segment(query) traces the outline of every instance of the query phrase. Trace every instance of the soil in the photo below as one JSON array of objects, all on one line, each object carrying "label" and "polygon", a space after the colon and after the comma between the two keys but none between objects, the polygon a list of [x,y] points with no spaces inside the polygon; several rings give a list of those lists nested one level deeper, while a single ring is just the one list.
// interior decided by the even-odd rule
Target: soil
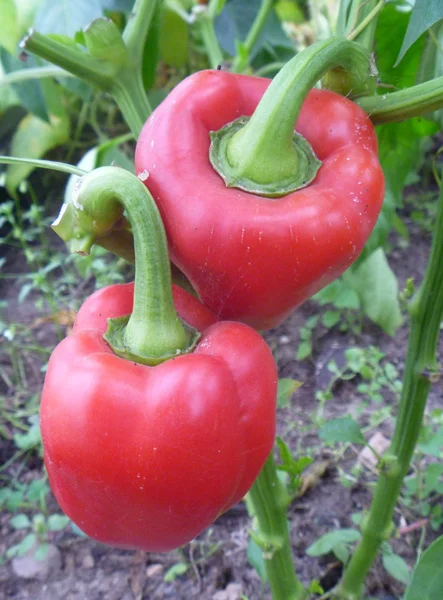
[{"label": "soil", "polygon": [[[152,554],[117,550],[76,535],[70,527],[51,535],[51,543],[59,550],[54,561],[29,579],[20,574],[7,559],[0,567],[0,598],[43,600],[151,600],[164,599],[239,600],[243,595],[252,600],[269,599],[270,595],[247,560],[249,519],[243,502],[221,516],[208,531],[183,549],[166,554]],[[328,466],[311,479],[312,486],[290,506],[289,515],[293,553],[298,575],[305,584],[316,578],[326,591],[335,585],[340,575],[340,564],[332,553],[322,557],[308,557],[304,550],[323,534],[334,529],[352,527],[351,515],[369,507],[371,486],[376,477],[370,469],[362,468],[352,484],[344,487],[342,474],[351,474],[356,464],[359,449],[351,446],[340,456],[333,447],[327,447],[318,439],[311,415],[317,406],[315,391],[318,387],[324,388],[331,376],[325,365],[333,357],[339,365],[347,347],[377,345],[402,373],[408,332],[406,323],[392,339],[366,320],[360,333],[340,333],[337,329],[327,330],[321,327],[315,330],[313,359],[299,361],[295,359],[300,329],[309,317],[318,312],[318,305],[310,301],[293,314],[283,325],[265,335],[276,356],[280,377],[289,377],[302,381],[304,385],[294,394],[289,407],[278,410],[278,431],[295,454],[310,454],[317,462],[325,460]],[[430,235],[415,225],[410,225],[411,239],[407,248],[394,239],[389,261],[398,278],[400,289],[411,275],[420,283],[429,251]],[[2,288],[2,299],[7,301],[6,321],[33,325],[33,334],[40,345],[53,346],[57,339],[55,325],[44,321],[36,325],[41,314],[35,307],[35,298],[30,296],[21,304],[17,302],[19,282]],[[333,399],[326,403],[324,416],[328,419],[349,414],[357,416],[360,425],[368,425],[370,413],[381,408],[372,402],[364,406],[354,380],[335,385]],[[388,575],[378,559],[367,581],[367,595],[380,600],[399,599],[405,587]],[[25,481],[42,476],[42,460],[34,452],[13,462],[1,473],[0,486],[12,477]],[[421,530],[417,529],[392,540],[392,548],[413,567]],[[11,514],[4,510],[0,522],[0,554],[23,537],[23,532],[14,530],[10,524]],[[43,376],[36,356],[26,366],[29,396],[41,389]],[[17,451],[11,439],[0,438],[0,459],[3,464]],[[396,512],[395,522],[403,527],[420,518],[403,507]],[[441,383],[432,386],[430,407],[442,406],[443,391]],[[15,273],[23,268],[22,258],[9,252],[6,269]],[[170,568],[181,563],[188,565],[186,572],[170,581],[165,575]],[[9,406],[17,406],[16,390],[8,390],[3,377],[0,383]],[[387,419],[371,432],[381,431],[388,439],[392,433],[392,419]],[[2,352],[1,369],[7,374],[12,372],[8,353]],[[383,398],[395,414],[395,397],[388,391]],[[427,528],[425,545],[443,531],[435,532]],[[57,513],[56,501],[51,497],[48,508]],[[439,354],[443,357],[443,340],[439,340]]]}]

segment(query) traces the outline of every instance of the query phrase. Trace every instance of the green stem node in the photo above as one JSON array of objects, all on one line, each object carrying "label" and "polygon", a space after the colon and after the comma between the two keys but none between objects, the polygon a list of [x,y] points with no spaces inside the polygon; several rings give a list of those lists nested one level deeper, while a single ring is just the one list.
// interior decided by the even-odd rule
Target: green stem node
[{"label": "green stem node", "polygon": [[342,38],[333,38],[312,45],[298,54],[284,66],[267,89],[251,118],[241,117],[211,135],[210,159],[213,166],[223,179],[228,187],[235,187],[267,197],[280,197],[308,185],[315,177],[321,163],[315,156],[309,143],[301,136],[294,132],[294,127],[307,94],[314,85],[329,69],[339,66],[352,72],[354,90],[365,94],[374,82],[370,73],[368,52],[357,44]]},{"label": "green stem node", "polygon": [[263,557],[270,585],[273,600],[304,600],[306,596],[306,591],[296,575],[294,570],[286,511],[288,502],[288,493],[278,478],[272,452],[248,494],[247,503],[257,521],[259,531],[256,535],[258,545],[263,549]]},{"label": "green stem node", "polygon": [[135,281],[133,310],[130,316],[108,319],[108,329],[104,337],[117,355],[142,364],[155,365],[184,353],[190,352],[198,341],[199,333],[181,321],[175,311],[172,294],[171,274],[167,248],[166,236],[161,218],[152,196],[139,178],[118,167],[101,167],[82,177],[69,204],[65,204],[52,227],[61,238],[70,244],[71,250],[87,255],[93,243],[112,239],[111,231],[121,230],[124,210],[132,228],[135,251]]}]

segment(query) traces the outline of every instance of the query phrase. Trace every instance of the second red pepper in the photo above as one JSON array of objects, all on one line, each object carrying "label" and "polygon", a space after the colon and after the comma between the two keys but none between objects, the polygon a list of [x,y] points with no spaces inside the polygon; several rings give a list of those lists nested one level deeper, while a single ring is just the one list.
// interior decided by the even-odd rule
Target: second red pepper
[{"label": "second red pepper", "polygon": [[261,330],[276,326],[296,307],[341,274],[358,257],[376,222],[384,196],[384,178],[377,156],[377,139],[369,118],[355,103],[329,91],[312,89],[304,103],[295,128],[311,145],[316,155],[323,163],[315,179],[309,186],[279,198],[267,198],[234,188],[228,188],[209,162],[210,133],[243,115],[251,115],[270,84],[269,80],[218,71],[202,71],[191,76],[176,87],[146,122],[138,142],[135,159],[137,173],[142,174],[161,212],[168,239],[171,258],[190,280],[203,301],[223,318],[243,321]]}]

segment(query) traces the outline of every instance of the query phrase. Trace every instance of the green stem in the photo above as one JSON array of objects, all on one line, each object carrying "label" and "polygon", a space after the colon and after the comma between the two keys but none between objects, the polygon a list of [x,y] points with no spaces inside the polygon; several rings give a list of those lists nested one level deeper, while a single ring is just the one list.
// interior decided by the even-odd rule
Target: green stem
[{"label": "green stem", "polygon": [[211,68],[215,69],[224,62],[224,57],[216,36],[214,28],[214,23],[208,14],[203,13],[198,17],[198,22],[202,39],[204,44]]},{"label": "green stem", "polygon": [[58,66],[90,84],[104,91],[109,91],[113,85],[113,80],[116,75],[116,70],[113,65],[104,61],[100,61],[92,57],[78,49],[63,44],[53,39],[34,30],[30,30],[28,34],[22,41],[20,45],[24,50],[31,52],[53,64]]},{"label": "green stem", "polygon": [[37,67],[26,69],[4,74],[0,77],[0,87],[33,79],[39,79],[51,77],[72,77],[72,74],[58,67],[46,66],[48,67]]},{"label": "green stem", "polygon": [[[127,124],[137,138],[145,121],[152,111],[147,96],[143,87],[142,70],[141,42],[146,36],[156,3],[149,0],[140,0],[136,5],[137,10],[124,33],[129,47],[126,47],[118,32],[113,24],[99,19],[93,22],[83,31],[90,54],[61,43],[47,36],[31,30],[21,43],[24,49],[58,66],[95,87],[111,95],[119,107]],[[108,57],[106,53],[106,44],[112,42],[116,46]]]},{"label": "green stem", "polygon": [[370,52],[373,50],[376,25],[377,21],[377,17],[386,0],[353,0],[349,12],[349,17],[347,21],[345,31],[343,35],[351,40],[355,40]]},{"label": "green stem", "polygon": [[125,121],[134,137],[138,137],[145,122],[151,113],[152,109],[148,100],[143,84],[141,73],[137,73],[129,71],[120,75],[120,79],[118,85],[116,84],[110,92],[121,111]]},{"label": "green stem", "polygon": [[233,62],[231,69],[232,72],[239,73],[243,71],[246,67],[248,62],[250,53],[257,42],[267,20],[274,3],[274,0],[262,0],[259,10],[254,20],[246,38],[243,44],[242,44],[244,52],[238,53],[237,54]]},{"label": "green stem", "polygon": [[393,439],[387,454],[381,461],[380,475],[375,491],[369,514],[362,529],[362,538],[346,570],[339,589],[338,597],[347,600],[359,600],[365,577],[375,559],[382,542],[390,537],[392,530],[392,518],[404,477],[408,472],[410,463],[421,428],[428,395],[432,382],[437,380],[438,370],[436,359],[436,351],[443,311],[443,186],[440,192],[438,212],[430,256],[422,285],[410,305],[410,319],[411,327],[404,374],[403,387]]},{"label": "green stem", "polygon": [[140,69],[142,68],[143,54],[147,37],[157,6],[159,0],[136,0],[130,16],[122,36],[132,60]]},{"label": "green stem", "polygon": [[381,11],[385,4],[385,0],[380,0],[350,33],[348,34],[347,39],[354,41],[360,41],[361,35],[364,30],[370,25],[375,30],[372,34],[371,45],[372,46],[375,31],[376,23],[376,18]]},{"label": "green stem", "polygon": [[364,97],[355,101],[368,113],[372,121],[376,124],[405,120],[414,117],[422,115],[435,110],[443,108],[443,76],[396,92],[393,92],[388,94]]},{"label": "green stem", "polygon": [[254,537],[263,549],[263,557],[271,589],[273,600],[303,600],[306,596],[306,591],[296,575],[294,570],[286,510],[288,503],[288,494],[278,478],[272,452],[248,494],[247,499],[258,524],[258,535]]},{"label": "green stem", "polygon": [[30,159],[5,156],[0,156],[0,164],[28,164],[36,167],[63,172],[73,175],[82,176],[86,174],[87,172],[75,166],[65,163],[54,161],[35,159]]},{"label": "green stem", "polygon": [[63,206],[59,216],[52,227],[61,238],[70,243],[71,249],[86,255],[95,241],[106,237],[122,220],[124,210],[132,228],[135,251],[135,281],[133,310],[131,315],[108,320],[109,324],[105,338],[117,355],[144,364],[154,365],[192,350],[197,340],[197,333],[181,321],[175,311],[172,295],[171,276],[165,232],[159,212],[151,195],[140,179],[119,167],[101,167],[82,177],[69,204]]},{"label": "green stem", "polygon": [[352,74],[353,88],[365,92],[372,79],[369,73],[369,54],[360,45],[342,38],[334,38],[311,45],[301,52],[285,65],[271,83],[250,119],[242,118],[232,122],[211,135],[212,141],[210,153],[210,159],[214,167],[229,186],[271,197],[279,197],[307,185],[314,179],[320,164],[307,141],[294,132],[294,127],[304,101],[309,91],[325,72],[336,66],[342,66]]}]

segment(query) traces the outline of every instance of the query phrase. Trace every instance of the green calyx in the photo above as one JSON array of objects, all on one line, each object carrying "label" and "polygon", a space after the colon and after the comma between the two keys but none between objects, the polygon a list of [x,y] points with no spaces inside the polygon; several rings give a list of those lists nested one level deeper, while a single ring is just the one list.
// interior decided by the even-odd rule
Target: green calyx
[{"label": "green calyx", "polygon": [[342,38],[334,38],[311,45],[301,52],[285,65],[271,83],[250,119],[237,120],[216,132],[211,132],[210,160],[214,168],[228,185],[267,197],[280,197],[304,187],[313,181],[321,164],[310,146],[309,142],[294,132],[294,127],[308,92],[329,69],[339,67],[351,72],[354,89],[358,95],[370,92],[374,79],[371,73],[369,53],[360,45]]},{"label": "green calyx", "polygon": [[[134,344],[134,339],[143,336],[143,328],[134,318],[130,323],[131,315],[121,317],[108,319],[108,327],[103,337],[108,343],[119,357],[142,364],[153,366],[160,364],[165,361],[191,352],[195,347],[201,335],[194,329],[182,321],[177,316],[178,326],[179,330],[182,326],[185,331],[185,346],[174,349],[169,347],[163,355],[157,355],[151,353],[144,355],[144,340],[141,339],[138,345],[138,349],[135,354],[131,349]],[[148,347],[146,352],[151,352]]]},{"label": "green calyx", "polygon": [[[244,127],[249,120],[249,117],[240,117],[217,131],[211,133],[210,162],[222,177],[228,187],[234,187],[270,198],[278,197],[309,185],[314,179],[322,163],[315,155],[310,145],[304,137],[294,131],[289,147],[281,152],[281,164],[287,163],[285,172],[289,173],[287,178],[276,181],[272,180],[272,165],[270,169],[268,161],[264,160],[257,172],[256,180],[248,178],[248,172],[244,174],[231,165],[230,159],[233,152],[241,150],[238,143],[233,150],[229,147],[229,143],[235,134],[244,131]],[[271,173],[267,174],[268,168]],[[235,165],[235,154],[233,160]]]},{"label": "green calyx", "polygon": [[87,254],[93,244],[111,240],[114,232],[126,234],[124,213],[132,228],[135,254],[135,279],[133,311],[129,316],[108,320],[109,325],[104,337],[116,354],[129,360],[148,365],[155,365],[184,353],[191,352],[199,338],[199,333],[181,321],[174,308],[170,265],[168,256],[166,236],[161,218],[153,198],[139,178],[118,167],[101,167],[82,177],[76,187],[69,203],[64,204],[58,217],[52,227],[69,245],[72,251]]}]

